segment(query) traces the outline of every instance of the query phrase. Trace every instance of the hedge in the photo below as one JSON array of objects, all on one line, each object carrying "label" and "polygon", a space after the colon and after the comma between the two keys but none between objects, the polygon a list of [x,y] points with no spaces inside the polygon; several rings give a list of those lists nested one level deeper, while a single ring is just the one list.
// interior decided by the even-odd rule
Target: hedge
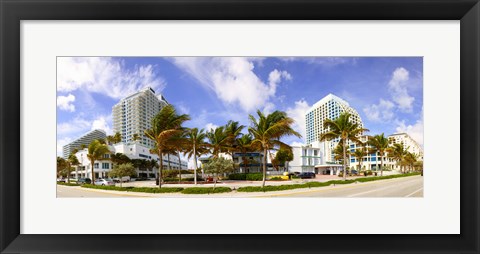
[{"label": "hedge", "polygon": [[81,186],[85,188],[97,189],[108,190],[119,191],[134,192],[155,193],[170,193],[179,192],[183,190],[185,188],[177,187],[164,187],[160,188],[152,187],[127,187],[107,186],[102,186],[87,184]]},{"label": "hedge", "polygon": [[262,188],[261,186],[252,186],[242,187],[238,188],[238,192],[261,192],[278,191],[295,189],[306,188],[319,187],[323,187],[328,186],[334,184],[350,184],[356,182],[365,182],[379,180],[397,178],[411,176],[415,175],[419,175],[421,173],[410,173],[408,174],[394,175],[379,177],[369,177],[361,178],[346,180],[333,180],[326,182],[309,182],[302,184],[281,185],[273,186],[266,186]]},{"label": "hedge", "polygon": [[217,188],[209,187],[190,187],[182,190],[181,193],[186,194],[205,194],[222,193],[231,192],[232,190],[231,188],[227,187],[215,187]]},{"label": "hedge", "polygon": [[259,181],[263,180],[263,173],[233,173],[235,174],[230,174],[228,177],[229,180],[242,180],[255,181]]},{"label": "hedge", "polygon": [[73,186],[80,186],[80,184],[72,183],[58,182],[57,183],[58,185]]}]

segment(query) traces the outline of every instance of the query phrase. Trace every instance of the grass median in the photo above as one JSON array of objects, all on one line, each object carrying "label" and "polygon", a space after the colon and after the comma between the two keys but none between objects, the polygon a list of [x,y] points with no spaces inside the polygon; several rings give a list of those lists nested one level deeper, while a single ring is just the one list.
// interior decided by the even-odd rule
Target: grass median
[{"label": "grass median", "polygon": [[388,176],[366,177],[354,179],[346,180],[333,180],[326,182],[309,182],[301,184],[280,185],[276,186],[267,186],[263,187],[259,186],[252,186],[242,187],[238,188],[237,192],[262,192],[279,191],[297,189],[317,187],[324,187],[337,184],[350,184],[356,182],[368,182],[372,181],[390,179],[418,175],[421,173],[407,173],[409,174],[392,175]]},{"label": "grass median", "polygon": [[[326,182],[316,182],[316,181],[299,184],[277,185],[269,185],[264,187],[258,186],[251,186],[241,187],[236,190],[239,192],[265,192],[289,190],[307,188],[323,187],[340,184],[350,184],[356,182],[366,182],[390,179],[419,175],[421,174],[416,172],[412,173],[385,176],[367,177],[345,180],[333,180]],[[204,194],[227,193],[233,190],[229,187],[216,187],[215,189],[212,187],[190,187],[186,188],[178,187],[164,187],[160,188],[154,187],[128,187],[106,186],[100,186],[88,184],[80,185],[84,188],[118,191],[150,193],[171,193],[194,194]],[[76,184],[57,183],[61,185],[74,186],[80,186]]]}]

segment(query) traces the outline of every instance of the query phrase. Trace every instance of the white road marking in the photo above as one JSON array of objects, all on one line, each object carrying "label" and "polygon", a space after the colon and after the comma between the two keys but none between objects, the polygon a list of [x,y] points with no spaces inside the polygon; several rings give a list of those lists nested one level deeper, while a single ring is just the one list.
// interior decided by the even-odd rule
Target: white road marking
[{"label": "white road marking", "polygon": [[404,197],[410,197],[417,193],[418,192],[423,190],[423,187],[421,187],[421,188],[413,192],[406,196]]}]

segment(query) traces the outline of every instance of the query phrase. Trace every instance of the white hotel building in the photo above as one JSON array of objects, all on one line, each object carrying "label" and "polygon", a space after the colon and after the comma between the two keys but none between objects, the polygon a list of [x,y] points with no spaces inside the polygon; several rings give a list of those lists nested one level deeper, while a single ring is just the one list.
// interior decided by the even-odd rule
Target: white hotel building
[{"label": "white hotel building", "polygon": [[151,128],[151,119],[165,106],[169,104],[161,94],[157,96],[152,88],[147,87],[125,98],[120,100],[120,102],[113,106],[112,110],[113,118],[113,127],[114,133],[120,133],[122,137],[122,142],[128,144],[133,143],[133,135],[138,134],[140,138],[139,143],[147,147],[151,148],[155,147],[153,141],[148,138],[144,135],[144,131]]},{"label": "white hotel building", "polygon": [[[112,107],[113,121],[113,129],[114,133],[120,133],[122,137],[122,142],[108,147],[111,153],[123,153],[131,159],[144,159],[149,160],[153,159],[158,161],[158,156],[150,153],[150,149],[154,147],[154,142],[144,135],[144,131],[151,128],[151,119],[165,106],[169,104],[162,95],[156,95],[154,89],[147,87],[120,100],[117,104]],[[87,148],[78,152],[76,155],[81,165],[71,174],[75,177],[77,173],[79,177],[87,177],[91,178],[91,165],[87,157]],[[113,168],[110,159],[109,154],[105,154],[104,160],[96,161],[94,165],[94,172],[97,177],[106,177],[109,170]],[[188,169],[187,161],[179,159],[179,156],[169,155],[163,156],[165,170],[170,164],[170,169]],[[137,176],[156,177],[157,171],[155,170],[149,172],[137,170]],[[133,141],[133,134],[139,134],[140,140]]]},{"label": "white hotel building", "polygon": [[[363,128],[363,124],[359,114],[354,108],[350,107],[348,103],[335,95],[329,94],[313,105],[305,114],[306,122],[306,145],[298,146],[293,146],[294,160],[289,163],[289,172],[314,172],[318,174],[338,174],[343,165],[334,159],[333,149],[338,145],[339,138],[331,141],[319,141],[320,135],[330,130],[324,128],[324,121],[327,119],[337,119],[341,113],[347,112],[351,114],[350,120],[354,123],[358,123],[360,128]],[[423,150],[408,134],[404,133],[390,135],[388,138],[391,143],[402,143],[408,151],[420,155],[418,160],[423,160]],[[371,170],[379,170],[380,164],[380,156],[376,153],[372,153],[362,158],[362,169]],[[384,168],[389,168],[395,170],[399,169],[395,161],[385,155],[383,159]],[[360,162],[352,155],[347,163],[347,167],[352,167],[358,170]],[[348,146],[352,154],[358,146],[351,142]],[[369,140],[369,136],[364,135],[359,138],[365,143]]]}]

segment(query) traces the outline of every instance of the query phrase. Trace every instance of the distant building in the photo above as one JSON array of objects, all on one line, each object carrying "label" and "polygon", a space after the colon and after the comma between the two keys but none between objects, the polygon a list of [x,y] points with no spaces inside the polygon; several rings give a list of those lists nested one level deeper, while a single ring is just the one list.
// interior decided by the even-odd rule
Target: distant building
[{"label": "distant building", "polygon": [[133,138],[134,134],[138,134],[140,139],[134,142],[150,148],[154,148],[154,142],[144,135],[144,131],[151,128],[151,120],[160,110],[168,104],[168,103],[162,95],[156,95],[154,90],[150,86],[122,99],[112,108],[113,122],[113,127],[114,133],[120,133],[122,137],[122,142],[126,144],[134,143]]},{"label": "distant building", "polygon": [[97,129],[89,132],[80,137],[73,141],[63,146],[63,158],[66,160],[75,149],[80,150],[82,146],[83,145],[87,146],[93,141],[97,139],[105,139],[106,137],[106,132],[102,130]]},{"label": "distant building", "polygon": [[359,124],[359,128],[363,128],[363,124],[359,114],[355,109],[349,106],[348,102],[332,94],[329,94],[323,98],[312,106],[305,114],[306,130],[306,144],[309,145],[311,144],[315,147],[323,148],[322,152],[323,164],[333,164],[337,161],[334,158],[333,150],[337,145],[339,140],[338,138],[330,141],[321,141],[320,138],[321,134],[327,133],[329,129],[324,127],[324,123],[326,119],[335,120],[343,113],[351,113],[350,122]]},{"label": "distant building", "polygon": [[[110,153],[103,156],[103,159],[94,162],[94,173],[96,178],[108,178],[108,173],[113,167],[111,159],[111,154],[120,153],[124,154],[131,159],[137,159],[154,160],[158,162],[158,156],[149,152],[150,149],[145,146],[136,143],[132,144],[126,144],[121,143],[109,146]],[[83,177],[92,178],[91,173],[91,163],[87,156],[88,152],[88,149],[84,149],[75,153],[80,164],[76,168],[76,170],[71,173],[72,178]],[[179,159],[179,157],[172,155],[163,155],[163,168],[168,169],[169,164],[171,169],[187,169],[188,167],[187,161]],[[152,170],[137,168],[137,177],[141,177],[156,178],[158,171],[156,168]]]}]

